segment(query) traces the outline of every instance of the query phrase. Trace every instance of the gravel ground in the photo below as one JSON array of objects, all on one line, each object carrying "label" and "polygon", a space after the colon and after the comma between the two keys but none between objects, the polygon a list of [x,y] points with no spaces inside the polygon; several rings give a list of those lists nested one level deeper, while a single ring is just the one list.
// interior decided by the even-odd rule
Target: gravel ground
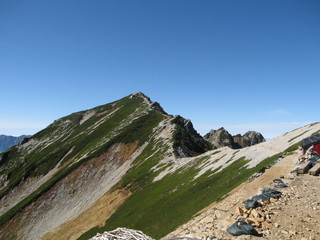
[{"label": "gravel ground", "polygon": [[[173,239],[184,236],[196,239],[260,239],[276,240],[288,239],[311,240],[320,240],[320,198],[319,194],[320,184],[320,176],[303,175],[297,176],[289,175],[290,171],[294,168],[299,155],[299,151],[295,154],[286,157],[279,163],[251,182],[244,183],[218,203],[213,204],[193,219],[162,239],[162,240]],[[273,199],[269,202],[265,202],[263,207],[259,208],[254,214],[244,208],[242,201],[247,199],[255,195],[264,188],[274,187],[273,179],[280,177],[282,175],[286,176],[282,181],[288,185],[288,188],[276,189],[283,193],[282,197],[277,200]],[[261,221],[256,223],[256,230],[263,236],[259,237],[245,235],[234,237],[225,230],[237,220],[246,218]],[[252,216],[257,214],[259,216]]]}]

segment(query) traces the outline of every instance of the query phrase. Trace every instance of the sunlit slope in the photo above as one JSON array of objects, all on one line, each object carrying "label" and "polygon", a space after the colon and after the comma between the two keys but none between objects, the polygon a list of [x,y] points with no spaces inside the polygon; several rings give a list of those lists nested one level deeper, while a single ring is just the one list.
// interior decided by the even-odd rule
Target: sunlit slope
[{"label": "sunlit slope", "polygon": [[106,222],[104,227],[96,227],[84,234],[78,239],[87,239],[96,233],[114,229],[118,227],[125,227],[142,230],[149,235],[158,239],[170,232],[178,226],[188,220],[196,213],[212,203],[218,200],[233,189],[249,178],[253,173],[257,172],[263,167],[269,166],[281,155],[291,154],[291,151],[296,150],[302,139],[315,133],[320,131],[320,124],[316,123],[296,130],[276,138],[264,143],[238,150],[234,150],[229,148],[222,148],[217,150],[209,151],[197,157],[189,157],[170,160],[156,151],[157,147],[145,148],[145,155],[153,155],[152,161],[138,162],[136,166],[130,169],[123,178],[119,188],[127,187],[132,188],[132,195]]},{"label": "sunlit slope", "polygon": [[264,143],[241,149],[235,150],[226,147],[221,149],[211,150],[211,145],[194,130],[191,121],[179,116],[168,115],[160,106],[141,93],[135,93],[115,102],[73,114],[57,120],[45,129],[0,155],[0,177],[2,184],[0,190],[0,239],[87,239],[95,233],[120,227],[127,227],[141,230],[157,240],[191,218],[194,214],[222,197],[244,181],[261,168],[270,164],[282,154],[288,154],[297,147],[301,139],[320,130],[320,124],[316,123],[294,131]]},{"label": "sunlit slope", "polygon": [[[116,102],[85,111],[72,114],[56,121],[45,129],[28,139],[18,146],[12,148],[1,155],[0,168],[0,174],[6,180],[0,190],[1,204],[1,216],[0,221],[2,228],[14,221],[16,228],[24,229],[24,225],[29,225],[28,221],[33,219],[24,220],[24,212],[31,208],[34,215],[40,215],[52,211],[53,215],[59,217],[59,207],[65,220],[71,219],[74,215],[81,211],[100,197],[103,193],[107,191],[121,178],[121,174],[130,167],[130,163],[126,163],[132,154],[141,148],[156,130],[158,124],[166,118],[165,114],[153,109],[153,104],[142,93],[131,95]],[[96,197],[82,201],[83,195],[97,192],[96,188],[102,191],[92,195]],[[54,216],[48,224],[43,227],[51,226],[56,227]],[[41,202],[46,202],[46,209],[35,206]],[[8,232],[1,231],[1,234],[8,234]],[[67,201],[66,207],[61,207]],[[50,198],[50,202],[45,201]],[[76,210],[72,209],[75,205]],[[56,222],[60,224],[61,220]]]}]

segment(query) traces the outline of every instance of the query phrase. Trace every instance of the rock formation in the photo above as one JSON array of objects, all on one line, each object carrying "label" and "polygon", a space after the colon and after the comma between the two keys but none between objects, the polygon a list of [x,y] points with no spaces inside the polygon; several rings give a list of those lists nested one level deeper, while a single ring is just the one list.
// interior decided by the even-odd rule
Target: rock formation
[{"label": "rock formation", "polygon": [[233,136],[233,140],[235,144],[242,148],[245,147],[252,146],[259,143],[264,142],[265,142],[265,138],[263,137],[261,133],[253,131],[247,131],[242,137],[241,134],[236,134],[238,135]]},{"label": "rock formation", "polygon": [[233,138],[227,130],[226,131],[223,127],[217,130],[212,130],[204,136],[204,140],[205,139],[211,143],[214,148],[218,148],[227,146],[231,148],[234,148],[234,143]]},{"label": "rock formation", "polygon": [[222,127],[223,128],[221,128],[217,130],[212,130],[204,136],[204,140],[205,139],[211,143],[214,148],[218,148],[227,146],[233,149],[237,149],[246,147],[254,145],[265,141],[265,140],[261,133],[260,133],[253,131],[249,131],[243,135],[239,134],[232,136],[227,130]]},{"label": "rock formation", "polygon": [[211,145],[200,136],[194,128],[192,123],[190,120],[182,118],[182,117],[178,115],[177,114],[172,121],[172,123],[176,125],[175,132],[173,136],[174,143],[173,144],[174,151],[176,156],[179,157],[186,157],[195,156],[205,152],[211,149]]}]

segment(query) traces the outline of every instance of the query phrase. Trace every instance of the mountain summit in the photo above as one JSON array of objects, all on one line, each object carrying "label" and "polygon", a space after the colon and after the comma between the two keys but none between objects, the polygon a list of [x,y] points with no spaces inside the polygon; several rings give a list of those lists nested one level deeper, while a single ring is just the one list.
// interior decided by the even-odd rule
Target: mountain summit
[{"label": "mountain summit", "polygon": [[237,150],[226,148],[211,151],[211,145],[198,134],[193,127],[191,121],[180,116],[173,116],[166,113],[157,102],[153,102],[143,93],[138,92],[111,103],[68,115],[55,121],[46,128],[14,147],[0,154],[0,239],[87,239],[99,232],[124,227],[141,230],[156,239],[161,238],[186,221],[199,211],[216,201],[247,179],[261,168],[268,165],[276,158],[297,147],[302,138],[320,130],[320,124],[314,124],[261,144]]}]

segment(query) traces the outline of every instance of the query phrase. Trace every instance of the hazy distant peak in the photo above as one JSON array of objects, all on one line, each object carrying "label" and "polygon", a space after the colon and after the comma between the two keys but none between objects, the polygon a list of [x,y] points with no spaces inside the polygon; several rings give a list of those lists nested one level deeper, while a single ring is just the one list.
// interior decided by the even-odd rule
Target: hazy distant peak
[{"label": "hazy distant peak", "polygon": [[0,152],[3,152],[15,145],[19,143],[22,139],[29,137],[29,135],[23,135],[16,137],[14,136],[0,135]]}]

